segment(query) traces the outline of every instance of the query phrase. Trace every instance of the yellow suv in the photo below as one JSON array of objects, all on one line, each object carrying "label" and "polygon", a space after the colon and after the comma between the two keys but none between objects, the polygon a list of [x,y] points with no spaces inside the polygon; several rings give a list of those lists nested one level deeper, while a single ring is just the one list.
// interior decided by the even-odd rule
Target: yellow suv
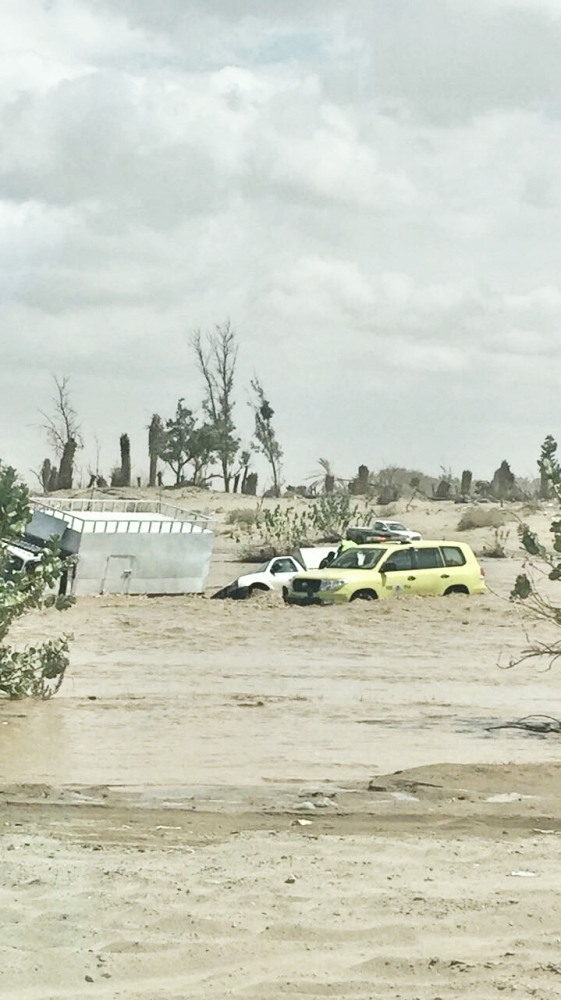
[{"label": "yellow suv", "polygon": [[345,550],[324,570],[301,573],[295,576],[283,590],[284,601],[290,604],[321,604],[342,603],[358,599],[371,600],[390,597],[398,593],[426,595],[447,595],[453,593],[480,594],[486,591],[484,572],[469,545],[462,542],[425,540],[412,543],[388,542],[362,545]]}]

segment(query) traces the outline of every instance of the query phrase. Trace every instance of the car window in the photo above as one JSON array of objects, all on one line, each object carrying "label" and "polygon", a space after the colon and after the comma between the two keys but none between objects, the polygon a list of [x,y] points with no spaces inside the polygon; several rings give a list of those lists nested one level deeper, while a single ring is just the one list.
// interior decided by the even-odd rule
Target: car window
[{"label": "car window", "polygon": [[465,565],[466,561],[464,554],[460,548],[455,546],[442,546],[441,549],[445,565],[449,567],[454,566],[460,566]]},{"label": "car window", "polygon": [[430,569],[444,566],[443,565],[443,559],[439,548],[435,547],[429,547],[425,548],[420,548],[415,550],[417,569]]},{"label": "car window", "polygon": [[387,572],[413,569],[413,551],[410,547],[406,549],[397,549],[391,552],[388,558],[382,567],[382,572]]},{"label": "car window", "polygon": [[373,527],[377,530],[382,531],[386,530],[386,525],[384,522],[380,521],[376,521]]},{"label": "car window", "polygon": [[296,566],[290,558],[283,558],[275,560],[271,568],[271,572],[275,574],[284,573],[290,573],[296,571]]},{"label": "car window", "polygon": [[389,528],[394,531],[406,531],[409,530],[405,528],[401,523],[397,522],[389,522]]},{"label": "car window", "polygon": [[381,548],[372,549],[368,548],[353,548],[345,551],[331,563],[329,568],[342,568],[371,569],[375,567],[387,549]]}]

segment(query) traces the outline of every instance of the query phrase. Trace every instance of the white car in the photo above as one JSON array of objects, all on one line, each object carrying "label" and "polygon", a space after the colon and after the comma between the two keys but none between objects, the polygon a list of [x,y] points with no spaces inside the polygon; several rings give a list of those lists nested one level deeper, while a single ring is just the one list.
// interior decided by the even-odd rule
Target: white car
[{"label": "white car", "polygon": [[350,527],[347,531],[347,537],[358,542],[367,543],[372,540],[377,540],[382,536],[392,540],[406,541],[409,542],[421,540],[422,537],[420,533],[409,529],[399,522],[392,520],[376,520],[372,525],[363,527]]},{"label": "white car", "polygon": [[323,559],[336,548],[336,546],[316,548],[300,548],[293,554],[274,557],[261,565],[255,571],[243,575],[211,596],[215,598],[228,598],[241,599],[252,595],[258,592],[275,591],[282,591],[283,587],[287,585],[294,576],[305,570],[318,569]]},{"label": "white car", "polygon": [[41,551],[39,547],[20,539],[18,543],[9,542],[1,542],[7,552],[8,560],[8,572],[25,570],[27,572],[32,572],[41,559]]}]

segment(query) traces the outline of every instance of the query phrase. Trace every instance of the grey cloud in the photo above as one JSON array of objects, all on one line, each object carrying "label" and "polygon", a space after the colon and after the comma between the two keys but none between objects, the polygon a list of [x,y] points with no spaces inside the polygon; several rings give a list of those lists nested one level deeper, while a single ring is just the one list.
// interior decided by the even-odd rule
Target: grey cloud
[{"label": "grey cloud", "polygon": [[[268,388],[285,442],[289,478],[307,475],[316,455],[327,451],[347,473],[359,463],[451,464],[461,440],[465,464],[492,466],[514,447],[505,412],[514,413],[519,461],[530,464],[556,410],[561,314],[557,253],[561,223],[557,163],[561,154],[561,128],[557,114],[559,24],[545,4],[484,2],[359,3],[209,4],[57,1],[41,23],[54,73],[35,62],[33,72],[0,83],[0,342],[3,364],[0,425],[34,419],[35,401],[49,396],[48,372],[71,375],[90,442],[95,430],[109,462],[119,432],[129,430],[136,456],[145,454],[145,425],[153,409],[169,414],[179,394],[196,404],[202,391],[187,348],[188,331],[231,317],[241,341],[238,413],[244,437],[252,430],[243,387],[256,369]],[[12,5],[13,23],[22,25],[17,46],[37,44],[27,2]],[[37,463],[44,447],[25,432],[22,464]],[[12,387],[24,378],[29,388],[29,418],[22,417],[22,401]],[[18,446],[2,430],[0,453],[15,455]]]}]

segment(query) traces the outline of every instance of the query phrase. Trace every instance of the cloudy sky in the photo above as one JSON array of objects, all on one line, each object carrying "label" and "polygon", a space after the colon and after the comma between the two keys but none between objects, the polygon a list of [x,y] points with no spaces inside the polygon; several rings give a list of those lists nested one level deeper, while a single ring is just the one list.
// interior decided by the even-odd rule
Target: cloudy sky
[{"label": "cloudy sky", "polygon": [[119,433],[130,432],[136,473],[147,470],[145,427],[154,411],[170,416],[180,395],[197,408],[202,390],[189,348],[189,332],[231,319],[240,342],[238,416],[244,439],[252,433],[245,385],[256,370],[270,396],[285,452],[286,478],[294,483],[313,473],[319,455],[331,459],[340,475],[350,475],[361,461],[376,469],[391,462],[437,472],[441,465],[487,477],[504,457],[520,475],[533,474],[540,443],[548,431],[561,438],[561,0],[166,0],[2,0],[0,7],[0,457],[28,472],[48,453],[37,408],[49,408],[52,373],[69,376],[84,435],[83,469],[94,463],[96,436],[105,471],[117,460]]}]

